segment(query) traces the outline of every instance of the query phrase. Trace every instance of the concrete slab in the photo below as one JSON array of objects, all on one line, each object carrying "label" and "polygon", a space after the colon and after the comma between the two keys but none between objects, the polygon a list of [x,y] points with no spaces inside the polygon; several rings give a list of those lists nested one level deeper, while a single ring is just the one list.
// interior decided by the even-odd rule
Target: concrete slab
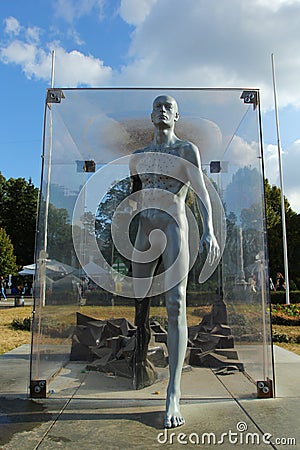
[{"label": "concrete slab", "polygon": [[240,398],[246,398],[250,399],[253,398],[257,398],[257,392],[256,383],[254,383],[248,378],[244,372],[235,372],[234,374],[228,375],[217,375],[218,381],[226,390],[230,396],[237,399]]},{"label": "concrete slab", "polygon": [[[261,380],[265,379],[265,375],[272,378],[271,374],[272,370],[271,365],[267,366],[267,361],[272,361],[271,360],[271,347],[263,348],[262,343],[256,344],[237,344],[235,347],[238,353],[239,359],[243,362],[245,370],[250,377],[255,380]],[[262,361],[266,361],[265,367],[263,366]]]},{"label": "concrete slab", "polygon": [[[275,346],[275,355],[278,399],[243,399],[239,392],[251,393],[253,385],[241,372],[226,376],[216,376],[211,369],[196,368],[182,375],[182,411],[186,419],[186,425],[175,430],[169,430],[165,435],[162,429],[167,378],[162,377],[160,381],[143,392],[130,389],[130,382],[124,378],[116,389],[115,379],[96,372],[88,372],[84,370],[85,364],[73,363],[68,364],[48,387],[53,391],[48,398],[35,401],[21,398],[26,392],[27,382],[20,380],[18,399],[16,393],[17,385],[0,400],[0,446],[1,450],[66,449],[139,449],[160,448],[165,445],[175,449],[181,449],[184,444],[188,449],[196,445],[204,449],[210,449],[214,446],[222,446],[227,449],[232,448],[287,449],[299,448],[299,392],[300,356]],[[17,368],[19,363],[19,373],[23,372],[23,376],[27,381],[28,349],[23,347],[4,358],[7,380],[13,373],[10,364]],[[267,440],[272,435],[271,444],[262,442],[264,433]],[[5,376],[1,368],[0,375],[4,381]],[[238,445],[234,442],[236,438],[240,439]],[[286,439],[296,439],[296,444],[292,441]]]},{"label": "concrete slab", "polygon": [[[0,397],[0,448],[2,450],[8,446],[7,448],[15,450],[34,450],[41,440],[55,422],[61,413],[66,402],[65,400],[52,400],[45,403],[29,399],[19,398],[15,396]],[[13,443],[10,443],[11,439]]]},{"label": "concrete slab", "polygon": [[294,353],[275,345],[274,348],[275,372],[276,397],[289,398],[298,398],[299,400],[300,394],[300,356]]},{"label": "concrete slab", "polygon": [[29,389],[28,389],[30,381],[29,369],[30,361],[30,344],[25,344],[3,355],[0,355],[0,395],[8,394],[12,395],[14,394],[18,396],[28,397]]},{"label": "concrete slab", "polygon": [[240,403],[252,420],[259,428],[262,432],[271,434],[270,441],[275,444],[276,449],[285,449],[300,448],[300,429],[299,404],[296,399],[291,400],[291,398],[276,398],[274,399],[267,399],[262,401],[261,399],[251,400],[241,400]]},{"label": "concrete slab", "polygon": [[[112,376],[99,372],[87,372],[83,382],[83,387],[76,394],[76,398],[107,399],[125,399],[150,400],[165,399],[168,380],[168,369],[159,369],[159,380],[151,386],[140,390],[133,390],[131,380],[125,378]],[[181,387],[182,395],[182,399],[186,400],[190,399],[225,398],[231,398],[229,393],[213,374],[212,369],[194,368],[190,371],[182,374],[182,383]],[[80,374],[84,372],[85,364],[73,364],[66,367],[59,378],[60,382],[55,378],[49,385],[49,390],[55,391],[55,395],[63,395],[69,384],[71,379],[75,380],[80,378]],[[70,370],[70,374],[66,374],[66,370]]]},{"label": "concrete slab", "polygon": [[[184,445],[190,448],[196,444],[204,449],[209,449],[213,446],[221,445],[225,448],[235,448],[233,439],[244,439],[245,433],[243,427],[247,428],[247,433],[253,433],[256,439],[262,440],[261,434],[257,428],[233,400],[219,401],[208,401],[182,405],[182,409],[188,423],[179,429],[164,431],[162,427],[163,419],[163,406],[150,406],[128,407],[120,409],[113,407],[102,406],[100,402],[94,402],[91,409],[89,403],[72,400],[65,409],[63,413],[45,435],[38,445],[39,450],[63,448],[70,449],[78,448],[83,449],[141,449],[160,448],[164,445],[176,449],[180,449]],[[2,450],[14,450],[22,438],[22,443],[35,440],[37,431],[35,430],[14,437]],[[262,443],[259,448],[265,450],[271,447]],[[236,448],[246,448],[249,446],[241,444]],[[229,439],[228,433],[237,433]],[[222,432],[227,434],[222,437]],[[24,446],[25,450],[30,447]]]},{"label": "concrete slab", "polygon": [[[41,344],[39,347],[39,358],[35,358],[36,354],[34,354],[32,368],[32,378],[34,379],[49,380],[56,376],[56,374],[60,372],[62,366],[68,362],[71,348],[70,344],[64,344],[56,345],[50,343],[46,344]],[[37,351],[37,346],[35,346],[35,350]]]}]

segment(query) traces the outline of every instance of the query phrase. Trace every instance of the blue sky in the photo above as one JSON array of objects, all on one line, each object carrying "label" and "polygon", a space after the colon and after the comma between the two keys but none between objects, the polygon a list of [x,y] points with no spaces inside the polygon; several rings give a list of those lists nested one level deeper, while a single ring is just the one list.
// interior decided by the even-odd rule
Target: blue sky
[{"label": "blue sky", "polygon": [[2,99],[1,106],[0,136],[1,158],[0,169],[5,177],[31,177],[35,185],[39,186],[41,165],[42,135],[45,94],[50,82],[51,66],[51,51],[55,49],[55,86],[71,87],[132,86],[252,87],[261,89],[264,147],[266,174],[272,184],[279,184],[277,150],[271,65],[271,52],[275,55],[285,193],[295,211],[300,212],[300,178],[298,173],[300,165],[300,88],[299,83],[300,61],[299,51],[300,47],[300,0],[91,0],[0,0],[0,74]]}]

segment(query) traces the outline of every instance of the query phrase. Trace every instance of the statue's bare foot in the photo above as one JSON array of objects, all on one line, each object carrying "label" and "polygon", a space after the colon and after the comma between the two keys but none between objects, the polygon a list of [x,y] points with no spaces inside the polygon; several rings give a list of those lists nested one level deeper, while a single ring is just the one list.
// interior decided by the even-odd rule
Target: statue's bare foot
[{"label": "statue's bare foot", "polygon": [[179,395],[172,394],[167,396],[166,409],[166,413],[164,421],[164,427],[167,428],[173,428],[178,427],[184,424],[186,422],[185,421],[180,412],[179,403],[179,401],[180,395]]}]

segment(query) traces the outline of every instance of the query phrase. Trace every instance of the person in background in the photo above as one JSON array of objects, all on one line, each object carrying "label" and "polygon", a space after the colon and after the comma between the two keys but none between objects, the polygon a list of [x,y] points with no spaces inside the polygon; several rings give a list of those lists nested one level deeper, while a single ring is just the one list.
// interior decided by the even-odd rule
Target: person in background
[{"label": "person in background", "polygon": [[276,276],[276,283],[275,290],[278,291],[284,291],[286,289],[286,285],[285,280],[282,274],[283,273],[278,272]]},{"label": "person in background", "polygon": [[5,302],[6,300],[7,302],[7,298],[5,292],[5,281],[3,276],[1,276],[0,279],[0,285],[1,289],[0,293],[0,297],[2,296]]}]

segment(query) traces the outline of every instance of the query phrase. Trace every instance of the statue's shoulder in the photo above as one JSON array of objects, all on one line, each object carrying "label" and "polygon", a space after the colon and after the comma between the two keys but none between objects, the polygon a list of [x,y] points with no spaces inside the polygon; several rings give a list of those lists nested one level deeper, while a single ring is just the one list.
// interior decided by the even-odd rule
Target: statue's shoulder
[{"label": "statue's shoulder", "polygon": [[197,146],[193,143],[189,141],[185,140],[184,140],[182,141],[181,142],[181,156],[184,158],[193,162],[199,157],[199,151]]},{"label": "statue's shoulder", "polygon": [[182,148],[188,151],[198,151],[198,150],[197,146],[193,143],[187,140],[181,140],[181,144]]}]

